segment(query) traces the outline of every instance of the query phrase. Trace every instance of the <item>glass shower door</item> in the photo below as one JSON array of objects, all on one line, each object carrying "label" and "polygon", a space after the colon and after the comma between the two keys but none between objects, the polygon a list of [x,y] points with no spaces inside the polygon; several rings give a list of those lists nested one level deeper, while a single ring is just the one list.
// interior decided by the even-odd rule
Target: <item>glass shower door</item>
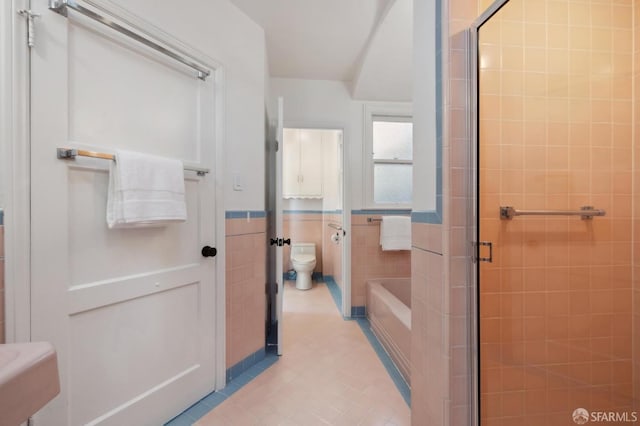
[{"label": "glass shower door", "polygon": [[[638,273],[640,269],[638,217],[640,174],[636,171],[640,158],[634,146],[634,130],[640,121],[633,113],[639,86],[633,84],[639,73],[633,41],[638,36],[632,18],[639,8],[631,1],[607,2],[595,0],[511,0],[478,27],[478,240],[492,242],[493,263],[481,262],[478,267],[479,379],[480,416],[482,425],[577,425],[584,421],[632,422],[638,416],[640,384],[640,343],[637,331],[640,325]],[[594,209],[586,216],[581,209]]]}]

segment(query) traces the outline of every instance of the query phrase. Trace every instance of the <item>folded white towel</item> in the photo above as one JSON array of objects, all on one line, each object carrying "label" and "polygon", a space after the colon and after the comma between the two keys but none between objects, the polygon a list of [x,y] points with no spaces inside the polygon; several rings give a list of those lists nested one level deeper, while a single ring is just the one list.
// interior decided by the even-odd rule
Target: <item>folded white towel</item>
[{"label": "folded white towel", "polygon": [[411,250],[411,218],[407,216],[383,216],[380,228],[380,245],[382,246],[382,250]]},{"label": "folded white towel", "polygon": [[150,226],[161,226],[170,223],[187,221],[185,197],[184,172],[182,163],[178,160],[120,150],[116,154],[116,161],[110,163],[110,170],[107,209],[107,225],[111,228]]}]

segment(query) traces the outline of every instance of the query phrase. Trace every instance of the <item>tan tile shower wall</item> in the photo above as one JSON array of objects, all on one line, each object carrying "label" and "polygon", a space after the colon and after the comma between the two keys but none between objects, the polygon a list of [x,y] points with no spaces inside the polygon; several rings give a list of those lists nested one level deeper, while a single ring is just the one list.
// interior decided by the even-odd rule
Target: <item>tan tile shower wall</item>
[{"label": "tan tile shower wall", "polygon": [[[632,1],[521,1],[511,0],[480,32],[481,55],[480,100],[481,239],[494,242],[494,263],[481,267],[481,386],[484,424],[501,424],[500,420],[566,424],[567,417],[577,406],[593,410],[625,409],[632,404],[632,286],[632,81]],[[498,206],[513,206],[520,209],[576,209],[587,204],[606,210],[608,216],[588,221],[572,218],[519,217],[509,221],[499,220]]]},{"label": "tan tile shower wall", "polygon": [[411,251],[407,250],[399,251],[382,251],[380,244],[380,222],[367,223],[367,217],[380,219],[381,215],[351,215],[351,223],[352,235],[351,290],[352,306],[366,306],[366,281],[372,278],[411,278]]},{"label": "tan tile shower wall", "polygon": [[[634,363],[633,368],[635,409],[640,410],[640,369],[640,250],[640,168],[636,165],[640,165],[640,149],[634,149],[634,170],[633,175],[634,185],[633,204],[634,218],[633,216],[634,228],[633,240],[634,242],[633,251],[634,255],[633,262],[634,267],[633,276],[633,328],[634,332],[633,341],[633,357]],[[634,97],[635,113],[633,121],[634,125],[634,142],[637,142],[640,135],[640,108],[636,107],[640,104],[640,7],[636,6],[633,11],[634,43],[634,67],[633,71],[634,87]]]},{"label": "tan tile shower wall", "polygon": [[230,368],[248,356],[263,348],[265,344],[266,295],[265,291],[266,275],[266,222],[264,218],[253,218],[248,221],[247,219],[226,219],[226,366]]}]

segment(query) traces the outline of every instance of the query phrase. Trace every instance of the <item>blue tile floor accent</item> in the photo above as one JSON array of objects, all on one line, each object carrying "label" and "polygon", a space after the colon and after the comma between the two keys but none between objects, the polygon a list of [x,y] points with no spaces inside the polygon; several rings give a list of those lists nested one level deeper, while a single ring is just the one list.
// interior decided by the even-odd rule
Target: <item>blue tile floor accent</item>
[{"label": "blue tile floor accent", "polygon": [[366,307],[364,306],[352,306],[351,311],[351,317],[354,318],[362,318],[366,317]]},{"label": "blue tile floor accent", "polygon": [[342,296],[341,289],[335,281],[333,277],[329,275],[330,276],[324,276],[324,280],[334,301],[340,314],[342,311]]},{"label": "blue tile floor accent", "polygon": [[225,388],[217,392],[213,392],[206,396],[183,412],[165,424],[165,426],[190,426],[200,419],[224,401],[234,393],[259,375],[276,362],[280,358],[276,355],[266,354],[264,358],[251,367],[247,369],[229,382]]},{"label": "blue tile floor accent", "polygon": [[251,367],[266,357],[266,352],[263,347],[254,353],[248,356],[233,366],[227,369],[226,374],[226,382],[228,383],[232,380]]}]

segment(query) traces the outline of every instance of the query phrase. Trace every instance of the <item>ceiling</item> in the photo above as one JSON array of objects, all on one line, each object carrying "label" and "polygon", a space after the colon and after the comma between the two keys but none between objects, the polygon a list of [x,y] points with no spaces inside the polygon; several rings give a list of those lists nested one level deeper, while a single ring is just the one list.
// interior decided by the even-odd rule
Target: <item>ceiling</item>
[{"label": "ceiling", "polygon": [[240,9],[265,30],[270,77],[344,81],[348,83],[355,99],[406,101],[411,100],[412,26],[412,0],[230,0]]}]

